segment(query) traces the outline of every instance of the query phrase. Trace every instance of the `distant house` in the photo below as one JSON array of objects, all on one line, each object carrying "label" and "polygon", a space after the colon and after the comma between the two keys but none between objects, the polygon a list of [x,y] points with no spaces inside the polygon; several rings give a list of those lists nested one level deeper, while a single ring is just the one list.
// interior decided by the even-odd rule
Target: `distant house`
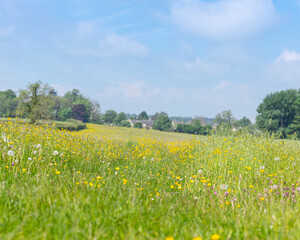
[{"label": "distant house", "polygon": [[173,127],[177,126],[179,124],[183,124],[184,122],[185,121],[180,121],[172,120],[172,122],[171,122]]},{"label": "distant house", "polygon": [[131,124],[131,127],[134,127],[134,123],[137,122],[141,122],[143,127],[144,128],[148,129],[152,129],[154,122],[154,120],[135,120],[130,119],[126,120]]}]

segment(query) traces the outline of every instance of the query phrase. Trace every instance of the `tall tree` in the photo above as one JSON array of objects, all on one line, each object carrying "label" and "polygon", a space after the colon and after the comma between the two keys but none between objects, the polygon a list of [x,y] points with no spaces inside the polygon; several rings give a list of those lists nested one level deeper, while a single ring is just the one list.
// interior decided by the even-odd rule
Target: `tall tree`
[{"label": "tall tree", "polygon": [[215,118],[214,122],[220,125],[229,125],[229,126],[233,124],[236,120],[235,120],[231,111],[232,110],[225,110],[220,113],[218,113],[215,117]]},{"label": "tall tree", "polygon": [[280,132],[284,136],[289,133],[290,127],[295,118],[300,107],[300,100],[298,100],[300,96],[300,90],[291,89],[288,90],[272,93],[266,96],[263,101],[258,107],[257,111],[259,115],[257,116],[256,121],[257,127],[262,130],[266,130],[272,132]]},{"label": "tall tree", "polygon": [[44,84],[40,81],[36,82],[28,85],[26,89],[24,90],[20,90],[18,98],[19,102],[18,108],[17,111],[19,115],[24,116],[29,118],[31,124],[36,122],[36,120],[41,119],[49,119],[51,116],[51,112],[49,106],[53,104],[49,94],[53,92],[53,88],[52,88],[46,84]]},{"label": "tall tree", "polygon": [[138,119],[141,120],[148,120],[149,118],[146,112],[147,111],[142,111],[139,115]]},{"label": "tall tree", "polygon": [[114,120],[117,116],[117,112],[113,110],[107,110],[103,116],[103,119],[105,123],[113,123]]},{"label": "tall tree", "polygon": [[154,122],[153,127],[153,129],[162,131],[166,131],[170,130],[172,126],[171,121],[165,114],[160,114],[156,119]]},{"label": "tall tree", "polygon": [[0,116],[4,116],[9,117],[15,116],[18,103],[15,92],[10,89],[5,91],[0,91]]}]

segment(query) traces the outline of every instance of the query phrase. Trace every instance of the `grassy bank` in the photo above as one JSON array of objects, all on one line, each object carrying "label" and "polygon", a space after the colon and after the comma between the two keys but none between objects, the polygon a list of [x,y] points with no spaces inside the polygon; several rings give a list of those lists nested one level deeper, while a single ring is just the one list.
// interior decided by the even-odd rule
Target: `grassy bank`
[{"label": "grassy bank", "polygon": [[299,170],[300,148],[299,142],[275,140],[269,137],[256,137],[245,133],[240,135],[202,137],[183,141],[172,142],[144,137],[129,140],[122,137],[115,139],[91,133],[60,131],[39,126],[33,126],[9,122],[0,122],[0,239],[165,239],[170,236],[176,239],[191,239],[198,237],[209,240],[213,235],[222,239],[299,239],[300,226],[299,183]]}]

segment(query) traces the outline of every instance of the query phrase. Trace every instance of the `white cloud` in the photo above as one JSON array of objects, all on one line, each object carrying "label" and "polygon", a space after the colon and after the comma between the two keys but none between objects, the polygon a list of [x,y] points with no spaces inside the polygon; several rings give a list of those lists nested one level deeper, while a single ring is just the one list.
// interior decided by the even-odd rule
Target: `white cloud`
[{"label": "white cloud", "polygon": [[266,67],[266,69],[264,77],[267,81],[277,82],[280,86],[287,87],[285,83],[289,83],[289,87],[292,87],[299,88],[300,70],[300,53],[295,51],[284,50],[280,56],[272,63]]},{"label": "white cloud", "polygon": [[281,55],[277,58],[275,62],[286,62],[299,61],[300,59],[300,53],[295,51],[292,51],[286,50],[284,51],[283,51]]},{"label": "white cloud", "polygon": [[58,46],[65,52],[70,54],[91,56],[96,57],[118,57],[122,56],[131,57],[139,57],[147,55],[148,51],[148,47],[136,40],[131,37],[126,35],[122,35],[114,33],[109,33],[104,31],[100,31],[96,26],[96,25],[90,22],[78,22],[75,28],[59,37],[57,39]]},{"label": "white cloud", "polygon": [[134,82],[120,82],[114,83],[110,86],[104,88],[104,92],[100,94],[101,99],[102,98],[116,98],[116,96],[119,100],[121,98],[130,99],[147,99],[153,96],[158,94],[161,90],[158,88],[149,88],[144,81],[136,81]]},{"label": "white cloud", "polygon": [[170,15],[171,21],[186,31],[208,38],[217,40],[239,38],[259,31],[272,23],[276,17],[276,12],[272,0],[220,0],[211,2],[207,2],[196,0],[179,0],[172,6]]}]

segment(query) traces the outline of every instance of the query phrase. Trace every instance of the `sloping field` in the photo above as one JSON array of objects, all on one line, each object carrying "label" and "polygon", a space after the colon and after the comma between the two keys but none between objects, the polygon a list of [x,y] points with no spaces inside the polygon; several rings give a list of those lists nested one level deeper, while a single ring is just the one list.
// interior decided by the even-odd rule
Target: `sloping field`
[{"label": "sloping field", "polygon": [[[0,239],[116,239],[133,240],[137,239],[190,240],[228,239],[271,240],[300,239],[300,203],[299,169],[300,149],[299,142],[278,140],[265,136],[256,136],[245,133],[233,134],[226,136],[212,136],[174,142],[143,137],[127,139],[126,133],[113,134],[119,138],[104,137],[101,131],[97,134],[61,131],[46,127],[0,121]],[[176,135],[171,136],[177,140]]]},{"label": "sloping field", "polygon": [[191,139],[193,138],[193,135],[189,134],[176,133],[172,132],[168,132],[158,131],[150,129],[139,129],[133,128],[119,127],[115,127],[103,125],[91,124],[87,124],[87,129],[86,129],[81,132],[88,133],[92,133],[101,136],[116,138],[130,139],[137,138],[143,138],[145,137],[150,138],[154,138],[167,141],[175,141]]}]

